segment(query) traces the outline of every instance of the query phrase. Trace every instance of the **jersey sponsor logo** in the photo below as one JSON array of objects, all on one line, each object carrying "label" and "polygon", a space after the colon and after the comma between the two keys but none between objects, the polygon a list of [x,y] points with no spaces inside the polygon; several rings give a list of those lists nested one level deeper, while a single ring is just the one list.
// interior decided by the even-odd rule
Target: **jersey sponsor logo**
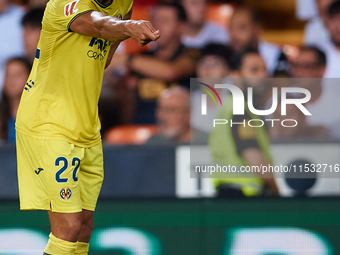
[{"label": "jersey sponsor logo", "polygon": [[67,16],[74,14],[79,10],[74,8],[76,7],[76,6],[79,1],[80,0],[75,0],[77,1],[73,1],[65,5],[64,10],[64,15]]},{"label": "jersey sponsor logo", "polygon": [[[101,60],[105,59],[105,57],[107,53],[108,52],[107,47],[110,46],[110,42],[109,41],[98,38],[93,37],[88,45],[93,48],[89,50],[88,49],[87,56],[90,58]],[[97,51],[99,50],[100,52]]]},{"label": "jersey sponsor logo", "polygon": [[93,47],[97,46],[97,49],[101,50],[99,51],[103,51],[107,48],[106,47],[110,45],[110,42],[106,40],[101,39],[93,37],[90,42],[89,45],[89,46]]},{"label": "jersey sponsor logo", "polygon": [[60,197],[65,200],[67,200],[71,197],[72,193],[71,189],[66,187],[64,188],[62,188],[60,192]]},{"label": "jersey sponsor logo", "polygon": [[35,173],[38,175],[41,171],[45,170],[42,168],[38,168],[38,170],[35,170]]},{"label": "jersey sponsor logo", "polygon": [[99,53],[92,50],[90,50],[87,52],[87,56],[90,58],[92,58],[96,60],[103,60],[105,57],[107,52],[106,50],[102,52],[99,52]]}]

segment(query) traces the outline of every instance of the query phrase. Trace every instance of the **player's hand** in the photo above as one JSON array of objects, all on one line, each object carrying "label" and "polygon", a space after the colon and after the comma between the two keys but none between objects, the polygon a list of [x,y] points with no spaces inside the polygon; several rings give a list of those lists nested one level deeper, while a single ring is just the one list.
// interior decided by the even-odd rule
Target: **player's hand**
[{"label": "player's hand", "polygon": [[126,26],[127,30],[130,37],[136,41],[139,45],[143,46],[147,44],[152,41],[156,41],[160,36],[160,31],[155,29],[149,21],[141,20],[128,20]]}]

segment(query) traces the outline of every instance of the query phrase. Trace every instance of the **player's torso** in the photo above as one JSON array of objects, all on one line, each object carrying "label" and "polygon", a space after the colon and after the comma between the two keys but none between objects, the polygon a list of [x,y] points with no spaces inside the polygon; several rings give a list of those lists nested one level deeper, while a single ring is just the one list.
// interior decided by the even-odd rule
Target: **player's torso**
[{"label": "player's torso", "polygon": [[111,16],[122,18],[128,11],[133,1],[115,0],[106,6],[102,5],[99,1],[81,0],[72,1],[66,0],[51,0],[47,5],[44,16],[41,34],[35,61],[29,78],[23,93],[17,117],[17,129],[37,137],[54,139],[63,138],[81,146],[90,146],[100,141],[100,125],[97,106],[100,94],[103,74],[110,47],[110,42],[100,38],[85,36],[69,31],[69,25],[79,15],[92,10],[99,11]]}]

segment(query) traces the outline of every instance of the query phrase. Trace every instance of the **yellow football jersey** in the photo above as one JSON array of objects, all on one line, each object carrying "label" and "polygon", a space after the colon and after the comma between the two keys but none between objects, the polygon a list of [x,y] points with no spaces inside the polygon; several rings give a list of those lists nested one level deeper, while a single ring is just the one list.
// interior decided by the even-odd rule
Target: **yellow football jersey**
[{"label": "yellow football jersey", "polygon": [[131,9],[133,0],[111,0],[110,4],[104,5],[98,0],[50,0],[46,7],[42,23],[42,29],[37,51],[32,70],[24,89],[18,111],[16,123],[16,129],[21,132],[34,138],[42,139],[65,140],[81,147],[91,147],[101,142],[100,131],[100,122],[98,116],[98,102],[100,94],[104,69],[111,43],[103,39],[86,36],[73,32],[69,29],[71,23],[80,15],[92,10],[120,18],[124,17]]}]

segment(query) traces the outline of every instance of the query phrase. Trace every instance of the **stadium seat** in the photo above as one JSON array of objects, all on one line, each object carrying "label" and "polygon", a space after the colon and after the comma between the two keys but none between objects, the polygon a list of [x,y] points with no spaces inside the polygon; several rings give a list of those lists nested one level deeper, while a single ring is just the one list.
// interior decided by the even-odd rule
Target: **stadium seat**
[{"label": "stadium seat", "polygon": [[157,133],[157,129],[156,125],[123,125],[115,127],[112,128],[108,131],[107,132],[104,137],[104,141],[108,144],[142,144],[146,142],[148,138]]},{"label": "stadium seat", "polygon": [[232,14],[234,9],[234,5],[233,4],[219,3],[212,3],[208,4],[207,9],[206,19],[211,22],[215,23],[221,26],[222,27],[227,27],[229,22],[229,20]]}]

